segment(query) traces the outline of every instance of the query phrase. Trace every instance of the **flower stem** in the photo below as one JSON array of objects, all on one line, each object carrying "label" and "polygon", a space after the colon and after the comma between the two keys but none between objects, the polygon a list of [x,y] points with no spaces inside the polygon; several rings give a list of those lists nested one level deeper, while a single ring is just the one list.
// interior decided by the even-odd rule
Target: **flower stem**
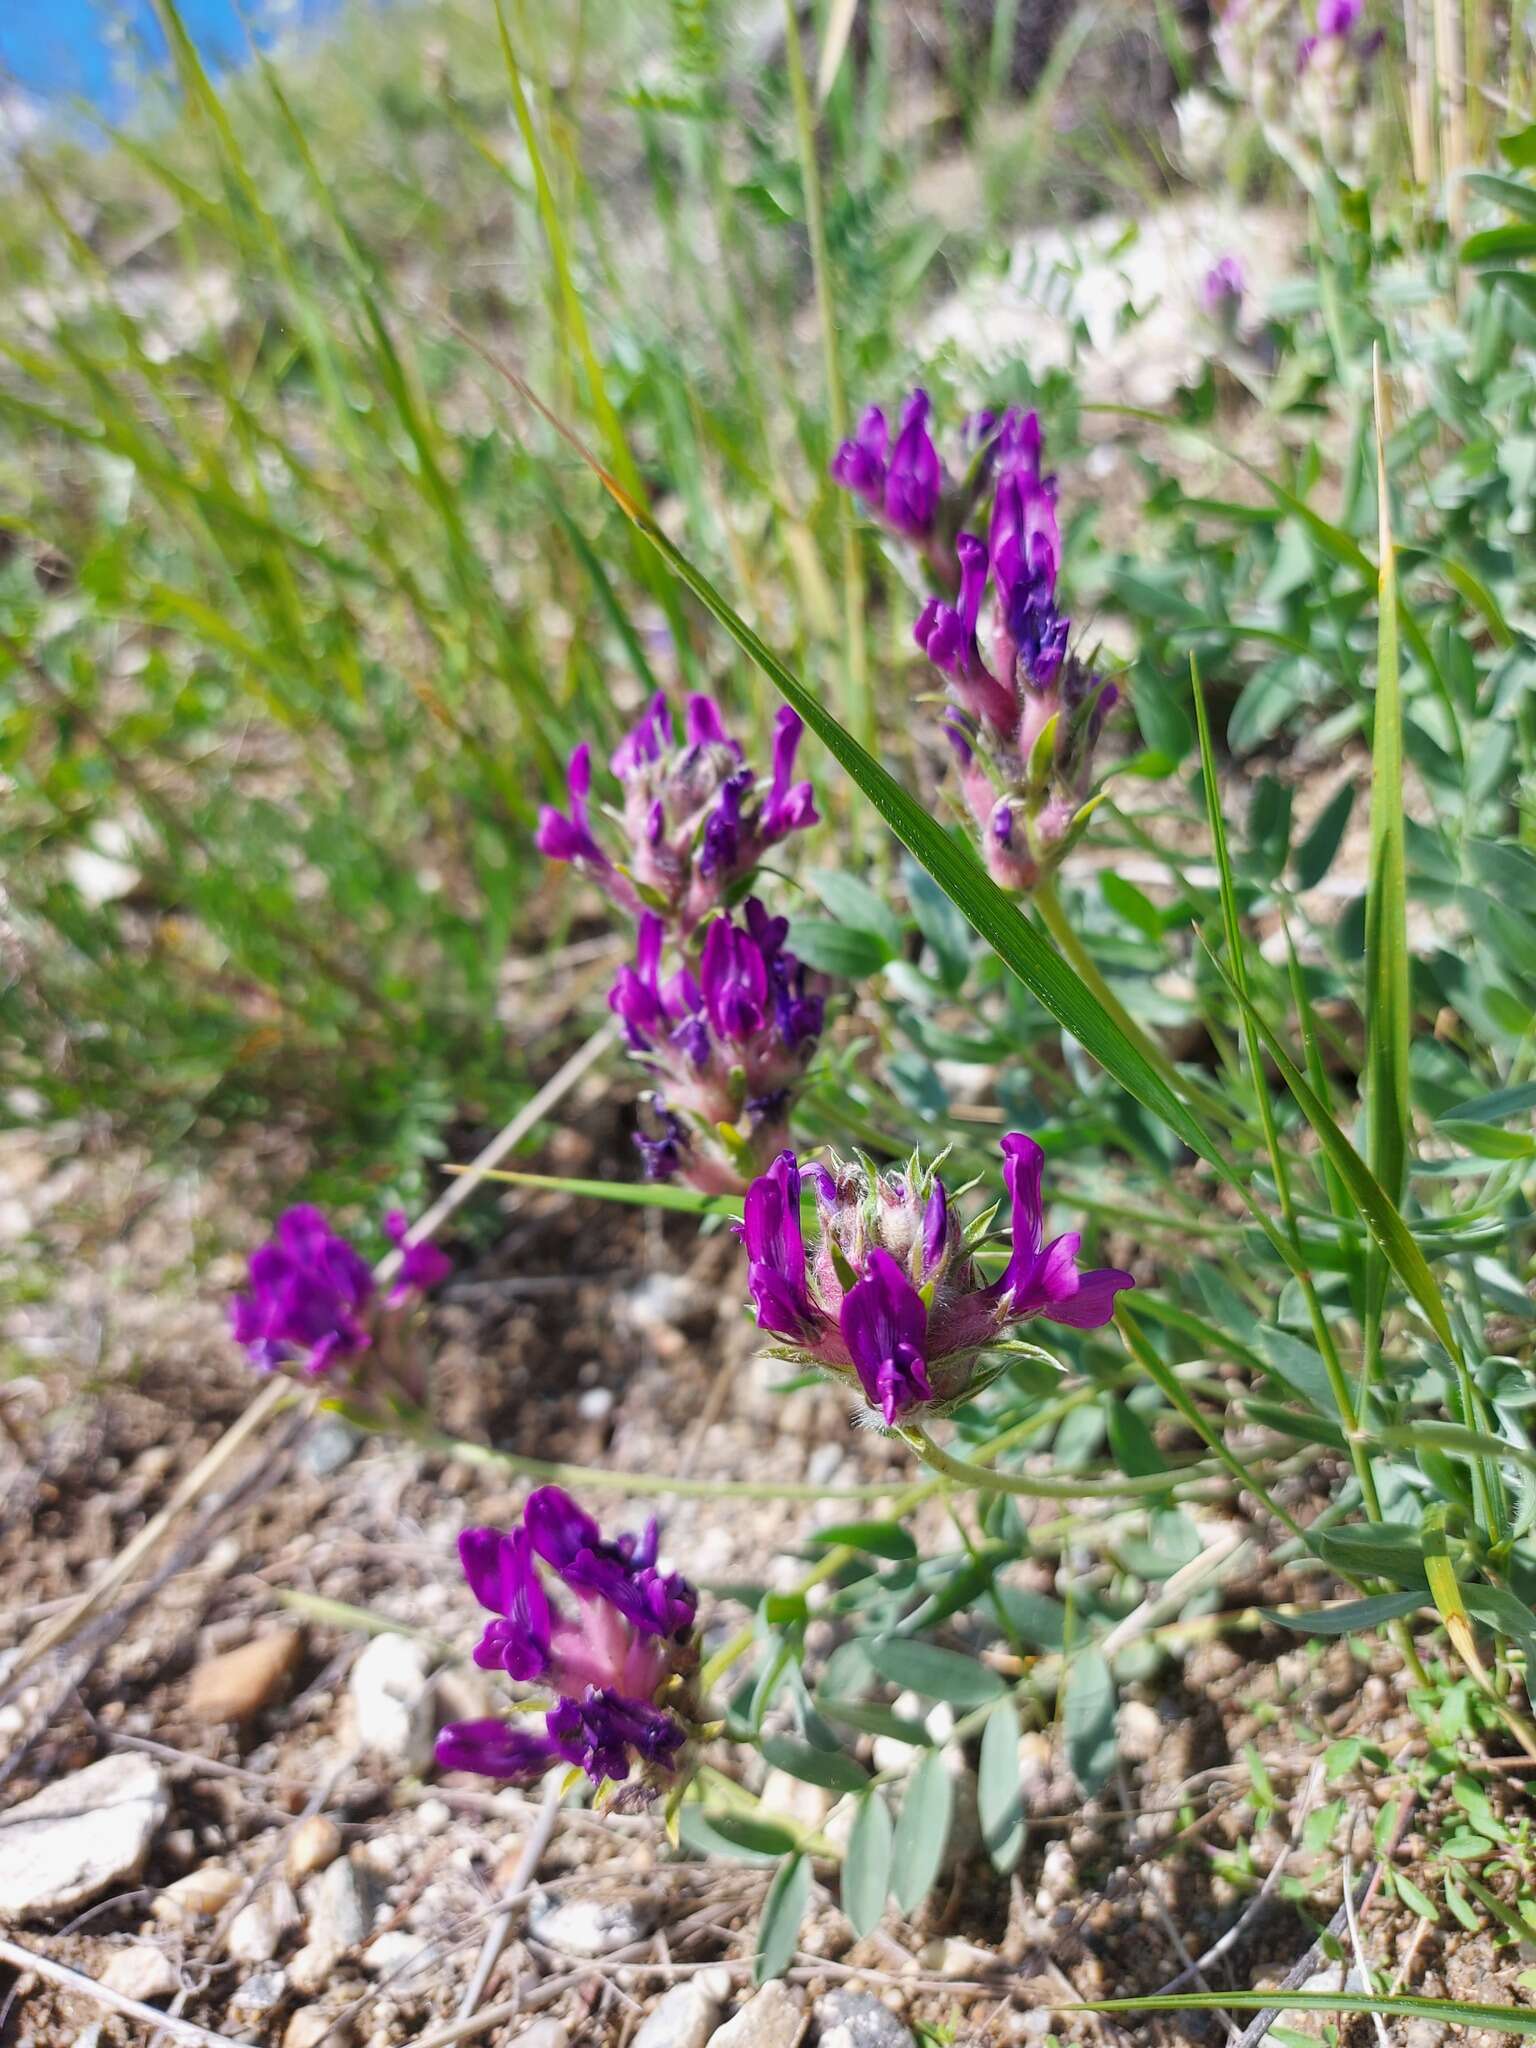
[{"label": "flower stem", "polygon": [[1159,1473],[1105,1480],[1071,1476],[1062,1478],[1000,1473],[956,1457],[941,1448],[919,1424],[899,1427],[896,1432],[931,1470],[974,1489],[1050,1499],[1112,1499],[1167,1494],[1178,1481],[1207,1479],[1222,1476],[1215,1465],[1190,1466]]}]

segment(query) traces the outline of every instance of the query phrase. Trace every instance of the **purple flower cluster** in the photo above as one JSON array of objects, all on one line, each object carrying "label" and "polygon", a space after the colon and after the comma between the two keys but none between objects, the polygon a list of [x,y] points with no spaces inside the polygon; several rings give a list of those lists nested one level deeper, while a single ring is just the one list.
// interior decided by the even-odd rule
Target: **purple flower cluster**
[{"label": "purple flower cluster", "polygon": [[1077,1232],[1044,1242],[1043,1153],[1035,1140],[1016,1132],[1002,1138],[1003,1176],[1011,1208],[1011,1254],[1000,1277],[984,1284],[965,1232],[941,1179],[913,1158],[904,1172],[883,1174],[841,1163],[806,1169],[817,1203],[819,1242],[808,1256],[801,1226],[801,1169],[787,1151],[749,1189],[739,1233],[749,1257],[748,1282],[760,1328],[781,1339],[781,1354],[855,1380],[888,1427],[926,1412],[943,1411],[978,1390],[977,1359],[1020,1323],[1039,1317],[1078,1328],[1098,1328],[1112,1319],[1117,1292],[1135,1286],[1133,1275],[1118,1269],[1080,1269]]},{"label": "purple flower cluster", "polygon": [[1380,31],[1362,31],[1364,0],[1319,0],[1315,32],[1303,38],[1298,47],[1297,72],[1305,72],[1321,53],[1339,59],[1350,57],[1363,61],[1375,55],[1384,39]]},{"label": "purple flower cluster", "polygon": [[568,811],[543,807],[536,842],[547,857],[571,863],[594,880],[617,905],[637,918],[647,907],[660,911],[683,938],[755,871],[767,850],[791,833],[818,822],[810,783],[792,779],[802,726],[793,710],[783,706],[776,721],[770,777],[765,788],[727,731],[718,706],[708,696],[694,695],[686,703],[684,742],[676,744],[671,708],[659,692],[609,763],[623,791],[623,857],[615,858],[599,839],[590,810],[591,750],[585,743],[574,751],[568,769]]},{"label": "purple flower cluster", "polygon": [[[770,917],[758,899],[748,898],[739,925],[722,913],[706,929],[696,971],[687,965],[662,978],[663,925],[649,912],[641,920],[635,964],[622,969],[608,999],[631,1048],[664,1085],[665,1095],[651,1107],[655,1133],[642,1135],[641,1148],[653,1178],[682,1171],[692,1184],[716,1193],[739,1190],[741,1166],[757,1169],[783,1142],[786,1107],[824,1024],[824,985],[786,948],[787,919]],[[725,1131],[733,1132],[732,1159],[720,1160],[707,1142]],[[690,1123],[701,1141],[696,1147],[689,1140]]]},{"label": "purple flower cluster", "polygon": [[[458,1541],[464,1573],[476,1599],[493,1614],[474,1653],[476,1664],[552,1694],[541,1732],[489,1718],[450,1725],[437,1738],[439,1766],[506,1779],[535,1779],[560,1761],[582,1769],[595,1784],[623,1782],[637,1765],[652,1783],[673,1773],[688,1732],[680,1714],[695,1656],[692,1635],[698,1596],[683,1577],[657,1569],[657,1525],[652,1519],[641,1535],[604,1540],[595,1521],[560,1489],[547,1485],[528,1496],[520,1526],[507,1533],[490,1528],[467,1529]],[[546,1579],[552,1579],[574,1602],[574,1613],[552,1598]]]},{"label": "purple flower cluster", "polygon": [[958,760],[963,793],[979,829],[988,869],[1002,885],[1026,891],[1057,862],[1086,820],[1092,753],[1119,689],[1085,667],[1068,648],[1070,622],[1057,601],[1062,552],[1054,478],[1041,474],[1041,434],[1037,415],[1012,407],[991,429],[976,470],[992,494],[987,539],[962,531],[955,540],[958,571],[953,601],[935,596],[925,603],[914,630],[917,643],[946,680],[952,700],[943,728]]},{"label": "purple flower cluster", "polygon": [[[310,1205],[296,1205],[281,1215],[273,1238],[250,1255],[247,1291],[230,1299],[231,1333],[259,1369],[270,1371],[293,1362],[309,1377],[325,1377],[339,1364],[368,1350],[374,1339],[370,1321],[376,1286],[372,1269],[347,1239],[332,1231],[322,1211]],[[391,1211],[385,1219],[385,1231],[403,1250],[402,1265],[386,1306],[396,1309],[441,1283],[451,1270],[451,1261],[431,1243],[404,1245],[408,1227],[403,1211]]]}]

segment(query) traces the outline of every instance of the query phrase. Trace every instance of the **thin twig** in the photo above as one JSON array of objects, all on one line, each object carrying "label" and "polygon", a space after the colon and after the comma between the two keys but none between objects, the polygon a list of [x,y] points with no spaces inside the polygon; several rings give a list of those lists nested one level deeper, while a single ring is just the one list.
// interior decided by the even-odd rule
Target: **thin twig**
[{"label": "thin twig", "polygon": [[[1355,1968],[1361,1980],[1361,1988],[1368,1991],[1372,1988],[1372,1979],[1366,1960],[1353,1893],[1353,1871],[1352,1860],[1347,1851],[1342,1858],[1341,1872],[1343,1888],[1343,1902]],[[1373,2017],[1379,2048],[1392,2048],[1382,2015],[1376,2012]]]},{"label": "thin twig", "polygon": [[45,1956],[33,1952],[6,1939],[0,1937],[0,1960],[20,1971],[28,1971],[44,1977],[66,1991],[97,2002],[126,2017],[192,2044],[194,2048],[247,2048],[245,2044],[110,1989],[91,1978]]},{"label": "thin twig", "polygon": [[557,1772],[548,1776],[538,1814],[525,1840],[504,1897],[485,1934],[481,1950],[457,2014],[459,2020],[469,2017],[479,2004],[510,1935],[515,1910],[533,1883],[540,1861],[554,1833],[559,1814],[561,1778]]}]

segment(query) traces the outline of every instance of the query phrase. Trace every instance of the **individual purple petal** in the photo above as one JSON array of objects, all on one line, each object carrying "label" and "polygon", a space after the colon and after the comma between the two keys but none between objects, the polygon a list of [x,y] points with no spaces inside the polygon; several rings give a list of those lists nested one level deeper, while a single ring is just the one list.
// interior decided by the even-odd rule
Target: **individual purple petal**
[{"label": "individual purple petal", "polygon": [[942,1182],[936,1179],[925,1208],[923,1223],[923,1270],[925,1278],[940,1263],[947,1247],[949,1218],[947,1196]]},{"label": "individual purple petal", "polygon": [[741,858],[743,843],[742,805],[755,780],[749,769],[728,778],[721,788],[720,800],[705,822],[699,858],[699,872],[706,876],[734,869]]},{"label": "individual purple petal", "polygon": [[711,924],[701,954],[699,979],[705,1010],[712,1028],[719,1037],[732,1042],[742,1043],[763,1026],[768,988],[767,967],[760,950],[748,933],[733,927],[728,917],[720,917]]},{"label": "individual purple petal", "polygon": [[1358,24],[1364,12],[1363,0],[1319,0],[1317,15],[1317,31],[1321,37],[1344,38],[1350,35]]},{"label": "individual purple petal", "polygon": [[790,786],[794,764],[803,728],[802,722],[791,706],[784,705],[777,712],[772,750],[772,779],[769,794],[763,809],[763,832],[768,843],[774,843],[790,832],[819,822],[809,781]]},{"label": "individual purple petal", "polygon": [[1066,1300],[1042,1311],[1047,1319],[1081,1329],[1096,1329],[1108,1324],[1115,1316],[1117,1293],[1136,1287],[1134,1275],[1121,1269],[1092,1269],[1079,1273],[1077,1291]]},{"label": "individual purple petal", "polygon": [[484,1719],[451,1724],[440,1731],[436,1744],[436,1763],[441,1770],[461,1770],[501,1779],[531,1779],[542,1775],[562,1753],[548,1734],[540,1735],[500,1720]]},{"label": "individual purple petal", "polygon": [[659,761],[673,741],[672,717],[664,693],[658,691],[653,695],[640,719],[620,743],[611,758],[612,772],[622,781],[628,781],[643,769]]},{"label": "individual purple petal", "polygon": [[524,1506],[523,1519],[534,1553],[563,1577],[575,1561],[599,1548],[602,1541],[599,1526],[563,1489],[550,1484],[532,1491]]},{"label": "individual purple petal", "polygon": [[834,481],[864,500],[872,511],[879,512],[883,505],[889,429],[881,407],[871,406],[862,414],[855,436],[841,444],[829,468]]},{"label": "individual purple petal", "polygon": [[720,745],[730,747],[739,755],[740,749],[727,733],[720,708],[713,699],[703,694],[694,694],[689,697],[686,708],[686,735],[688,743],[693,746]]},{"label": "individual purple petal", "polygon": [[529,1560],[519,1552],[519,1532],[507,1533],[485,1525],[462,1530],[458,1540],[458,1552],[467,1583],[478,1602],[496,1615],[506,1615],[517,1598],[529,1568]]},{"label": "individual purple petal", "polygon": [[1235,312],[1245,293],[1245,276],[1243,267],[1236,256],[1229,254],[1220,258],[1208,271],[1202,283],[1202,299],[1206,312],[1214,317]]},{"label": "individual purple petal", "polygon": [[843,1296],[838,1322],[852,1362],[866,1395],[891,1428],[903,1413],[934,1398],[924,1353],[928,1313],[920,1296],[891,1254],[878,1246],[869,1253],[862,1278]]},{"label": "individual purple petal", "polygon": [[401,1262],[397,1277],[388,1297],[388,1306],[399,1307],[411,1297],[427,1293],[447,1279],[453,1270],[452,1260],[430,1241],[408,1242],[409,1221],[403,1210],[392,1210],[386,1214],[384,1221],[386,1233],[400,1250]]},{"label": "individual purple petal", "polygon": [[885,479],[884,510],[887,521],[898,532],[917,540],[927,539],[933,528],[942,489],[942,467],[926,423],[931,407],[927,393],[918,388],[907,400]]},{"label": "individual purple petal", "polygon": [[1012,1249],[1008,1265],[991,1292],[998,1295],[1006,1294],[1033,1276],[1043,1236],[1043,1183],[1044,1152],[1035,1140],[1022,1133],[1009,1133],[1000,1141],[1004,1161],[1003,1176],[1011,1207]]},{"label": "individual purple petal", "polygon": [[612,865],[591,832],[586,807],[591,778],[590,747],[584,742],[572,752],[567,772],[570,812],[569,817],[548,805],[541,807],[536,835],[537,849],[549,858],[569,862],[588,862],[605,870]]}]

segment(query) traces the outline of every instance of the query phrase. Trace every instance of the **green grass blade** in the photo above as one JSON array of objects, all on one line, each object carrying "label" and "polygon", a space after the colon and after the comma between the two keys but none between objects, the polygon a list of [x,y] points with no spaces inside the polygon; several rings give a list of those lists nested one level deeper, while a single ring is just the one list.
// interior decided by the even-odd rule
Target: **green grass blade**
[{"label": "green grass blade", "polygon": [[1403,719],[1399,656],[1397,582],[1385,453],[1387,422],[1379,353],[1375,365],[1379,522],[1378,666],[1375,699],[1370,834],[1370,868],[1366,910],[1367,1156],[1376,1179],[1395,1202],[1402,1198],[1410,1127],[1409,1054],[1411,1031],[1411,995],[1406,923]]},{"label": "green grass blade", "polygon": [[1173,2011],[1258,2011],[1379,2014],[1384,2017],[1421,2018],[1456,2026],[1486,2028],[1520,2038],[1536,2038],[1536,2009],[1404,1995],[1386,1996],[1347,1992],[1313,1992],[1272,1989],[1263,1991],[1192,1993],[1087,2002],[1053,2007],[1055,2012],[1142,2013]]},{"label": "green grass blade", "polygon": [[[633,1183],[578,1179],[500,1169],[478,1171],[476,1178],[583,1198],[707,1217],[720,1216],[738,1220],[743,1212],[741,1197],[705,1194],[689,1188],[664,1183],[646,1182]],[[453,1176],[471,1171],[467,1166],[446,1166],[441,1170]]]}]

